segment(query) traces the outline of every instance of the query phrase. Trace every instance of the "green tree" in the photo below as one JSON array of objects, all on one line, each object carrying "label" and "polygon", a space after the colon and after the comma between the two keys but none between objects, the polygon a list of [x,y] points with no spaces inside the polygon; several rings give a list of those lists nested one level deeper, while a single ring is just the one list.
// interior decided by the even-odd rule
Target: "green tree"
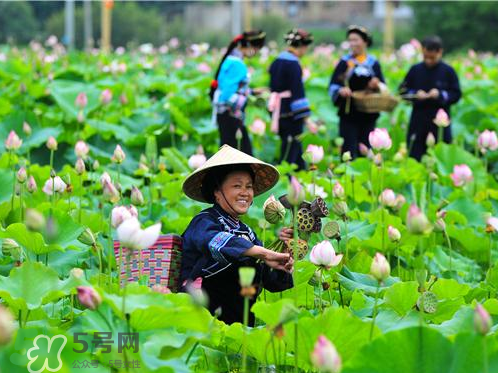
[{"label": "green tree", "polygon": [[25,1],[15,1],[11,2],[0,2],[0,42],[12,41],[19,44],[28,43],[36,34],[38,29],[38,25],[33,13],[31,6]]},{"label": "green tree", "polygon": [[427,2],[411,2],[410,4],[414,10],[415,20],[414,29],[416,37],[420,39],[430,35],[439,35],[443,40],[446,50],[466,49],[471,48],[479,50],[498,50],[498,39],[494,37],[494,32],[498,26],[498,7],[496,2],[474,1],[457,2],[457,1],[431,1]]}]

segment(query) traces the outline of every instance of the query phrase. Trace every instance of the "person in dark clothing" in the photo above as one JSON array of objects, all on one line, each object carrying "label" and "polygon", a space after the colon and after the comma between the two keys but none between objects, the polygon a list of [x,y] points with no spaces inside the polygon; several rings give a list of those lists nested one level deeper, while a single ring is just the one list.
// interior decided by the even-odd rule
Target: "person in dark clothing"
[{"label": "person in dark clothing", "polygon": [[347,36],[351,52],[341,58],[332,75],[329,86],[329,94],[334,104],[338,107],[339,123],[339,134],[344,140],[342,148],[343,153],[349,151],[353,159],[358,155],[360,142],[369,147],[368,135],[375,127],[379,114],[360,112],[355,108],[352,97],[352,92],[362,90],[378,91],[385,86],[380,64],[374,56],[366,53],[367,49],[372,43],[372,37],[364,27],[358,26],[349,26]]},{"label": "person in dark clothing", "polygon": [[[410,149],[410,156],[420,161],[427,149],[426,140],[430,132],[439,141],[438,129],[434,122],[438,110],[442,109],[449,115],[451,105],[456,103],[462,97],[458,77],[453,68],[442,61],[443,47],[441,39],[435,35],[426,39],[422,43],[423,61],[411,67],[400,86],[400,93],[414,102],[407,136],[407,143]],[[452,139],[451,126],[443,128],[443,141],[449,144]]]},{"label": "person in dark clothing", "polygon": [[281,139],[280,163],[284,160],[291,164],[296,164],[300,170],[305,168],[305,163],[302,157],[303,152],[301,143],[298,137],[303,131],[304,124],[311,114],[309,103],[305,95],[302,72],[299,60],[306,52],[309,46],[313,41],[313,35],[301,29],[294,29],[286,34],[285,41],[288,46],[287,50],[281,53],[269,68],[271,93],[269,104],[269,109],[272,113],[272,131],[278,133]]},{"label": "person in dark clothing", "polygon": [[239,144],[237,137],[237,132],[240,131],[241,136],[240,143],[240,149],[248,154],[252,154],[252,147],[248,132],[244,124],[246,103],[250,94],[258,92],[253,92],[249,87],[249,78],[247,68],[243,61],[243,58],[254,56],[261,48],[264,44],[266,34],[261,31],[249,31],[239,35],[234,38],[228,47],[226,52],[221,61],[211,85],[210,95],[213,106],[213,121],[216,120],[220,135],[220,145],[227,144],[237,148]]},{"label": "person in dark clothing", "polygon": [[[209,208],[204,210],[194,217],[183,234],[182,262],[180,272],[180,283],[187,284],[202,277],[202,287],[209,297],[209,311],[214,314],[217,308],[221,308],[220,320],[226,323],[243,322],[243,309],[244,299],[240,294],[241,288],[239,284],[239,267],[255,267],[256,273],[254,283],[259,293],[263,287],[272,292],[287,290],[293,286],[292,278],[293,258],[287,253],[278,253],[264,248],[252,229],[241,221],[240,217],[248,211],[253,201],[253,197],[265,192],[275,185],[279,177],[278,171],[272,166],[225,145],[201,167],[188,176],[183,185],[183,189],[186,195],[195,200],[214,204]],[[287,228],[280,231],[279,238],[284,241],[292,237],[292,229]],[[250,312],[249,324],[254,326],[254,315]],[[253,298],[249,304],[255,303]]]}]

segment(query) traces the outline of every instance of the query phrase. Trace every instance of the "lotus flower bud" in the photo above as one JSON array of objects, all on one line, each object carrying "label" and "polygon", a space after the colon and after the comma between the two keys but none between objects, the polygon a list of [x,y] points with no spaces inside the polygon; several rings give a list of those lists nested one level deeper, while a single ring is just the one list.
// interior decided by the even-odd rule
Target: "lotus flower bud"
[{"label": "lotus flower bud", "polygon": [[453,183],[456,187],[460,187],[465,185],[473,180],[473,175],[471,170],[466,164],[462,164],[460,165],[455,165],[453,169],[453,173],[450,174],[451,180],[452,178]]},{"label": "lotus flower bud", "polygon": [[263,210],[266,221],[271,224],[276,224],[283,220],[285,216],[285,208],[280,201],[276,200],[277,199],[272,194],[265,202],[263,206]]},{"label": "lotus flower bud", "polygon": [[46,225],[46,221],[44,216],[37,210],[35,209],[30,208],[26,210],[25,221],[25,225],[31,230],[35,231],[39,231],[43,229]]},{"label": "lotus flower bud", "polygon": [[437,232],[442,232],[446,230],[446,225],[443,219],[437,219],[434,225],[434,230]]},{"label": "lotus flower bud", "polygon": [[30,174],[27,184],[27,189],[29,193],[33,193],[37,191],[37,185],[35,180],[33,176],[31,175]]},{"label": "lotus flower bud", "polygon": [[111,156],[111,161],[115,163],[120,164],[125,160],[126,156],[120,145],[117,145],[114,151],[114,153],[112,157]]},{"label": "lotus flower bud", "polygon": [[9,343],[12,337],[14,330],[14,319],[12,314],[10,310],[2,305],[0,305],[0,345],[5,345]]},{"label": "lotus flower bud", "polygon": [[28,122],[24,121],[23,124],[22,130],[26,136],[30,136],[32,133],[32,129]]},{"label": "lotus flower bud", "polygon": [[207,160],[205,155],[203,154],[194,154],[189,158],[188,163],[189,167],[194,170],[202,166],[206,161]]},{"label": "lotus flower bud", "polygon": [[288,190],[287,199],[291,205],[296,206],[300,205],[303,200],[304,200],[305,196],[305,191],[303,187],[294,176],[291,176],[290,184]]},{"label": "lotus flower bud", "polygon": [[477,304],[474,313],[474,327],[477,333],[485,335],[489,332],[493,324],[490,316],[488,312],[481,304]]},{"label": "lotus flower bud", "polygon": [[141,192],[137,187],[133,186],[132,185],[131,198],[130,196],[132,204],[136,206],[140,206],[144,205],[144,198]]},{"label": "lotus flower bud", "polygon": [[82,279],[84,276],[84,271],[80,268],[74,268],[70,270],[70,276],[71,276],[77,279]]},{"label": "lotus flower bud", "polygon": [[429,132],[428,136],[427,134],[426,143],[427,147],[429,147],[429,148],[434,146],[436,142],[436,140],[432,132]]},{"label": "lotus flower bud", "polygon": [[388,207],[394,207],[396,203],[396,196],[393,190],[389,189],[385,189],[381,194],[379,197],[379,201],[383,206]]},{"label": "lotus flower bud", "polygon": [[120,198],[120,194],[112,182],[106,180],[104,181],[103,190],[103,196],[105,200],[112,203],[116,203],[118,202]]},{"label": "lotus flower bud", "polygon": [[251,267],[240,267],[239,270],[239,282],[241,287],[251,287],[255,276],[255,268]]},{"label": "lotus flower bud", "polygon": [[399,242],[401,238],[401,234],[400,234],[399,230],[390,225],[388,228],[388,236],[390,241],[393,242]]},{"label": "lotus flower bud", "polygon": [[77,289],[79,302],[85,307],[92,310],[96,310],[102,302],[101,296],[94,288],[85,286],[78,286]]},{"label": "lotus flower bud", "polygon": [[336,182],[334,185],[333,190],[333,196],[336,198],[343,200],[345,197],[345,191],[340,182]]},{"label": "lotus flower bud", "polygon": [[77,120],[79,123],[83,123],[85,118],[84,114],[82,110],[80,110],[77,115]]},{"label": "lotus flower bud", "polygon": [[266,130],[266,123],[262,120],[259,118],[258,118],[254,120],[250,127],[251,132],[259,136],[263,136],[265,134]]},{"label": "lotus flower bud", "polygon": [[56,140],[53,136],[50,136],[46,143],[47,148],[52,151],[56,151],[58,146],[58,144]]},{"label": "lotus flower bud", "polygon": [[432,229],[431,225],[426,216],[416,205],[412,204],[408,211],[406,222],[407,227],[408,231],[414,234],[425,234],[429,233]]},{"label": "lotus flower bud", "polygon": [[95,160],[92,165],[93,172],[94,171],[95,171],[99,169],[100,168],[100,164],[98,160]]},{"label": "lotus flower bud", "polygon": [[82,175],[86,170],[84,160],[83,162],[82,158],[78,158],[76,162],[75,167],[76,172],[78,175]]},{"label": "lotus flower bud", "polygon": [[492,151],[498,149],[498,138],[496,132],[494,131],[485,130],[479,135],[478,140],[478,144],[480,148],[480,149],[484,150],[488,149]]},{"label": "lotus flower bud", "polygon": [[342,161],[344,162],[348,162],[352,160],[352,157],[350,151],[347,151],[342,154]]},{"label": "lotus flower bud", "polygon": [[133,216],[131,210],[124,206],[117,206],[112,209],[111,216],[111,223],[114,228],[116,228],[124,221],[132,217]]},{"label": "lotus flower bud", "polygon": [[2,244],[2,252],[4,256],[11,256],[13,260],[20,260],[21,254],[21,249],[19,245],[15,240],[8,238],[4,238]]},{"label": "lotus flower bud", "polygon": [[360,154],[364,157],[367,157],[369,153],[369,149],[365,144],[361,143],[358,144]]},{"label": "lotus flower bud", "polygon": [[106,105],[112,101],[112,92],[110,89],[106,89],[101,93],[100,98],[100,100],[103,105]]},{"label": "lotus flower bud", "polygon": [[66,184],[59,176],[55,176],[55,177],[47,179],[45,183],[43,189],[42,189],[45,194],[49,195],[53,195],[56,193],[63,193],[66,189],[67,185]]},{"label": "lotus flower bud", "polygon": [[236,140],[238,141],[242,139],[243,135],[243,134],[240,128],[239,127],[236,131],[235,136]]},{"label": "lotus flower bud", "polygon": [[310,157],[308,158],[310,158],[309,162],[313,164],[317,164],[323,159],[324,155],[324,150],[322,146],[319,146],[311,144],[306,148],[306,153],[309,153]]},{"label": "lotus flower bud", "polygon": [[87,106],[88,100],[88,99],[85,93],[83,92],[82,92],[78,94],[75,100],[75,104],[78,108],[83,109]]},{"label": "lotus flower bud", "polygon": [[393,161],[399,163],[399,162],[403,161],[404,157],[402,153],[398,151],[399,152],[396,152],[393,158]]},{"label": "lotus flower bud", "polygon": [[5,149],[8,150],[16,150],[20,148],[22,144],[22,141],[16,133],[16,132],[12,130],[5,141]]},{"label": "lotus flower bud", "polygon": [[406,200],[404,196],[400,194],[399,193],[396,197],[394,207],[395,210],[398,211],[401,209],[406,202]]},{"label": "lotus flower bud", "polygon": [[371,275],[378,281],[381,282],[388,278],[390,274],[390,266],[388,262],[385,257],[381,254],[380,253],[376,253],[372,262],[370,270]]},{"label": "lotus flower bud", "polygon": [[433,121],[438,127],[448,127],[450,124],[450,120],[448,115],[444,109],[440,108],[437,112],[436,116]]},{"label": "lotus flower bud", "polygon": [[191,296],[194,303],[195,304],[201,307],[206,307],[208,303],[208,297],[204,290],[202,288],[202,278],[198,277],[195,281],[186,283],[186,289],[187,291]]},{"label": "lotus flower bud", "polygon": [[369,140],[370,144],[374,150],[386,150],[390,149],[392,145],[392,141],[386,128],[377,128],[370,132],[369,136]]},{"label": "lotus flower bud", "polygon": [[74,151],[76,156],[79,158],[86,159],[87,156],[89,151],[89,147],[88,146],[84,141],[80,140],[75,144],[75,146]]},{"label": "lotus flower bud", "polygon": [[325,336],[321,335],[318,339],[314,347],[314,349],[311,355],[311,360],[313,364],[320,372],[335,373],[340,372],[342,366],[342,362],[340,357],[335,347]]},{"label": "lotus flower bud", "polygon": [[23,167],[21,167],[18,171],[16,175],[17,180],[20,184],[24,184],[27,178],[27,173],[25,168]]},{"label": "lotus flower bud", "polygon": [[486,231],[493,232],[498,232],[498,218],[496,217],[491,216],[486,219],[487,228],[486,226]]},{"label": "lotus flower bud", "polygon": [[110,183],[112,182],[110,175],[106,172],[105,172],[101,175],[100,180],[102,187],[103,187],[106,181]]}]

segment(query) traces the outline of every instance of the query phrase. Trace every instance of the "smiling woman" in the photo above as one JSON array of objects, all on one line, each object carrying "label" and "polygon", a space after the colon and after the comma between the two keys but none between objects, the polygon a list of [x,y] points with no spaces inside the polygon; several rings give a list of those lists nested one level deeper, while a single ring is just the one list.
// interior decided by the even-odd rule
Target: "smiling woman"
[{"label": "smiling woman", "polygon": [[[201,167],[188,176],[182,187],[186,195],[195,200],[202,202],[213,203],[212,207],[204,210],[193,218],[183,235],[184,239],[181,270],[181,281],[184,287],[198,279],[202,278],[202,286],[209,298],[209,310],[213,313],[221,307],[220,319],[226,323],[243,322],[243,298],[240,294],[239,275],[238,268],[243,267],[252,267],[256,269],[254,284],[258,292],[263,288],[272,291],[281,291],[292,287],[293,258],[288,254],[274,252],[263,247],[261,242],[251,228],[238,219],[247,213],[253,201],[253,197],[263,193],[272,188],[278,180],[279,176],[278,172],[274,167],[229,146],[225,145]],[[289,231],[285,230],[280,236],[282,240],[290,237]],[[254,325],[254,316],[250,313],[249,325]]]}]

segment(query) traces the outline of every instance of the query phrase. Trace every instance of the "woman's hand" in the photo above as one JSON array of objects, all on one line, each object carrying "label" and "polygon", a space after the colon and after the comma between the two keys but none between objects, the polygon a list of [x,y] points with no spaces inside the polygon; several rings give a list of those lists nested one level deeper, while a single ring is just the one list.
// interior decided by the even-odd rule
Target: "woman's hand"
[{"label": "woman's hand", "polygon": [[276,253],[272,253],[278,255],[272,255],[265,259],[265,264],[274,269],[284,271],[288,273],[292,273],[293,269],[294,261],[292,257],[289,253]]},{"label": "woman's hand", "polygon": [[373,77],[368,83],[368,88],[372,90],[379,90],[379,85],[380,81],[377,77]]},{"label": "woman's hand", "polygon": [[351,89],[348,87],[343,87],[339,89],[339,95],[342,97],[351,97],[352,93]]},{"label": "woman's hand", "polygon": [[252,88],[252,94],[255,96],[260,96],[262,95],[270,92],[268,88],[266,87],[259,87],[257,88]]},{"label": "woman's hand", "polygon": [[288,240],[293,238],[293,228],[285,227],[281,229],[278,236],[281,241],[285,242]]}]

